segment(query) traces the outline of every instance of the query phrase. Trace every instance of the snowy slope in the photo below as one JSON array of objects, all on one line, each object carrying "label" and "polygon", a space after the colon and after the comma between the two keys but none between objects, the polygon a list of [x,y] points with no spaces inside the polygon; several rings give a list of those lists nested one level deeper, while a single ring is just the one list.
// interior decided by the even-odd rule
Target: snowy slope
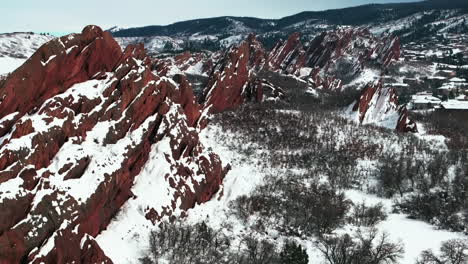
[{"label": "snowy slope", "polygon": [[183,49],[184,40],[163,36],[156,37],[133,37],[115,38],[119,44],[123,48],[131,44],[143,43],[146,49],[152,52],[160,52],[164,51],[166,46],[171,47],[175,51],[179,51]]},{"label": "snowy slope", "polygon": [[32,33],[7,33],[5,34],[0,34],[0,75],[2,75],[13,71],[21,65],[29,57],[42,45],[55,37],[48,35],[44,35]]},{"label": "snowy slope", "polygon": [[[247,157],[227,147],[231,144],[252,144],[244,141],[242,135],[235,135],[225,131],[216,126],[205,129],[202,134],[204,144],[213,148],[221,157],[224,162],[231,164],[232,169],[223,181],[223,195],[204,204],[198,206],[188,212],[188,222],[195,223],[205,220],[214,228],[219,228],[230,223],[233,227],[230,235],[237,237],[250,232],[248,224],[244,223],[232,215],[229,204],[241,195],[249,195],[258,186],[266,183],[264,179],[267,174],[273,172],[273,168],[261,165],[258,159],[251,156]],[[438,252],[441,243],[450,239],[467,239],[463,234],[439,230],[432,226],[422,221],[408,219],[406,215],[402,214],[392,213],[392,200],[378,197],[356,190],[346,190],[346,197],[355,203],[363,202],[367,205],[383,204],[385,210],[388,214],[388,218],[376,226],[381,232],[386,231],[390,236],[391,240],[403,244],[405,248],[405,253],[399,264],[413,264],[422,251],[429,249]],[[317,263],[326,263],[324,258],[315,247],[315,238],[300,241],[307,249],[310,264]],[[347,226],[343,229],[349,232],[356,229],[356,227]],[[272,238],[277,236],[272,233],[265,236]]]},{"label": "snowy slope", "polygon": [[6,74],[11,72],[13,71],[20,66],[26,61],[26,59],[7,57],[0,57],[0,75]]},{"label": "snowy slope", "polygon": [[[190,224],[195,224],[203,221],[216,230],[220,230],[230,237],[233,247],[239,245],[243,235],[255,232],[250,222],[244,222],[236,217],[232,211],[232,202],[242,195],[251,195],[255,188],[268,183],[266,178],[277,170],[271,166],[271,162],[266,162],[260,158],[262,151],[260,147],[257,152],[252,155],[246,156],[231,146],[252,146],[252,142],[248,142],[245,136],[228,131],[213,123],[201,133],[201,139],[204,145],[219,153],[223,163],[228,163],[233,167],[223,181],[223,187],[213,199],[188,211],[188,215],[183,221]],[[146,199],[151,191],[154,198],[154,188],[166,190],[166,183],[151,181],[150,175],[158,174],[155,168],[164,168],[164,161],[156,156],[166,150],[163,142],[152,148],[150,161],[144,169],[142,181],[137,182],[132,190],[137,198],[129,201],[106,231],[96,238],[99,243],[115,263],[138,263],[137,258],[143,256],[149,248],[148,235],[151,230],[157,230],[157,227],[147,224],[141,211],[146,202],[153,202]],[[346,197],[355,203],[363,202],[367,205],[383,204],[388,218],[377,225],[378,231],[389,233],[391,241],[404,245],[405,251],[403,258],[397,263],[406,264],[413,264],[423,250],[432,249],[437,253],[441,243],[450,239],[466,239],[467,237],[459,233],[438,230],[434,227],[421,221],[408,219],[406,215],[392,212],[393,200],[371,195],[359,190],[351,189],[345,191]],[[309,256],[309,263],[326,263],[324,257],[316,248],[316,238],[311,237],[307,239],[296,240],[306,248]],[[399,152],[402,147],[400,143],[389,143],[395,141],[393,137],[389,138],[368,135],[370,139],[384,144],[387,150]],[[257,234],[280,245],[287,238],[270,229],[264,234]],[[356,226],[347,225],[335,232],[353,232],[357,230]],[[344,129],[336,136],[337,142],[345,137],[348,129]],[[363,169],[371,169],[373,161],[366,161]],[[161,200],[166,200],[164,191],[156,196]],[[290,111],[291,116],[298,112]],[[171,263],[163,260],[159,263]]]},{"label": "snowy slope", "polygon": [[5,34],[0,34],[0,57],[12,57],[25,59],[29,57],[42,45],[55,37],[48,35],[44,35],[32,33],[7,33]]},{"label": "snowy slope", "polygon": [[422,251],[429,249],[438,252],[442,242],[452,239],[467,239],[463,234],[441,230],[438,230],[434,227],[421,221],[409,219],[407,215],[392,213],[392,206],[393,202],[389,199],[385,199],[354,190],[350,190],[346,192],[346,196],[351,200],[356,203],[364,202],[367,205],[375,205],[379,203],[383,204],[388,214],[388,218],[377,226],[379,230],[387,232],[393,241],[401,241],[405,248],[405,253],[403,259],[398,263],[405,264],[414,264]]}]

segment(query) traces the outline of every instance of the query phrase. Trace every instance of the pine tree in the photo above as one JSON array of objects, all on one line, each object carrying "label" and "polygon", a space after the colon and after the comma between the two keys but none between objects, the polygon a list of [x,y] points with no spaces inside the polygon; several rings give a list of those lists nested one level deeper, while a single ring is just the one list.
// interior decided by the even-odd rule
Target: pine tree
[{"label": "pine tree", "polygon": [[287,242],[285,246],[280,254],[281,263],[286,264],[307,264],[308,262],[308,256],[306,250],[302,248],[303,247],[299,245],[292,241],[291,242]]}]

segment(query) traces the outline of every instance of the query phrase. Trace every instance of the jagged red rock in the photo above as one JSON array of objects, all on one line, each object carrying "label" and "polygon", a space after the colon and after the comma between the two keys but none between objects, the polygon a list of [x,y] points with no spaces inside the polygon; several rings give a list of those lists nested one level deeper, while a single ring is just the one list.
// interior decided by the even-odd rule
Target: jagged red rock
[{"label": "jagged red rock", "polygon": [[205,108],[209,107],[214,112],[220,112],[228,109],[232,109],[237,107],[243,103],[247,95],[245,92],[250,83],[254,83],[256,76],[256,72],[264,66],[265,62],[265,51],[262,45],[252,33],[250,36],[237,47],[233,47],[228,50],[221,61],[216,65],[208,83],[207,88],[204,93],[202,100],[204,102]]},{"label": "jagged red rock", "polygon": [[173,57],[165,58],[158,58],[153,61],[152,69],[160,76],[166,76],[173,77],[169,75],[189,73],[187,74],[194,74],[207,76],[211,74],[214,64],[214,60],[217,60],[218,53],[211,54],[201,53],[196,53],[184,52]]},{"label": "jagged red rock", "polygon": [[[200,116],[200,107],[196,103],[190,86],[184,77],[172,79],[155,76],[151,71],[151,60],[147,57],[142,45],[130,46],[123,52],[109,34],[94,26],[87,26],[82,33],[63,37],[52,41],[40,48],[28,61],[5,80],[0,90],[3,100],[0,106],[0,130],[4,139],[0,147],[0,182],[21,179],[11,194],[0,193],[0,263],[19,263],[23,261],[34,263],[111,263],[94,239],[109,223],[125,202],[134,195],[130,189],[148,160],[152,145],[168,138],[171,152],[163,154],[172,171],[167,172],[167,180],[174,180],[174,196],[167,208],[148,208],[147,212],[155,211],[158,218],[171,215],[177,207],[186,210],[209,199],[217,192],[227,171],[216,154],[205,149],[201,144],[195,127]],[[93,184],[80,186],[81,180],[94,180]],[[193,192],[176,188],[193,186]],[[176,199],[182,203],[176,206]]]},{"label": "jagged red rock", "polygon": [[310,78],[309,82],[316,88],[322,88],[328,90],[338,90],[342,88],[343,84],[342,80],[344,77],[339,69],[341,63],[346,63],[345,71],[347,75],[355,75],[361,71],[369,61],[375,61],[384,69],[389,66],[392,62],[398,60],[400,56],[400,42],[398,37],[391,36],[387,36],[383,38],[378,38],[371,34],[367,29],[355,28],[341,28],[337,30],[324,32],[316,37],[307,45],[303,45],[300,40],[300,35],[297,33],[292,34],[287,41],[279,41],[268,55],[267,62],[267,69],[297,76],[303,78]]},{"label": "jagged red rock", "polygon": [[388,128],[395,129],[400,132],[417,132],[417,127],[415,123],[409,119],[408,112],[405,106],[398,106],[398,98],[394,87],[385,87],[382,81],[368,84],[363,90],[359,100],[351,107],[349,114],[356,116],[359,123],[364,124],[371,124],[383,126]]},{"label": "jagged red rock", "polygon": [[[104,32],[99,28],[95,26],[89,26],[82,30],[82,35],[71,35],[64,37],[58,38],[41,47],[28,61],[8,76],[8,80],[4,83],[0,92],[1,103],[0,106],[0,116],[4,117],[9,114],[16,112],[23,114],[29,111],[35,106],[42,104],[45,100],[64,91],[73,84],[88,80],[97,73],[104,71],[112,71],[120,58],[121,54],[121,49],[108,32]],[[64,59],[55,59],[55,55]],[[35,90],[31,90],[33,86]]]}]

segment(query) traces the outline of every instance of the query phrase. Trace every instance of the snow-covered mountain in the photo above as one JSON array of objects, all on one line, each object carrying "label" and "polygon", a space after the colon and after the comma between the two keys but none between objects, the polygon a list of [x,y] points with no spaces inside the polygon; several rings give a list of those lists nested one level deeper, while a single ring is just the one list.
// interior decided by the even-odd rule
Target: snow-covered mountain
[{"label": "snow-covered mountain", "polygon": [[21,263],[214,263],[228,264],[307,263],[366,263],[376,264],[450,262],[455,255],[468,261],[468,213],[468,173],[468,114],[468,38],[464,31],[464,1],[431,0],[412,4],[374,5],[321,12],[307,12],[279,20],[264,20],[252,18],[213,18],[144,29],[165,34],[130,36],[141,29],[104,31],[96,26],[87,26],[82,32],[57,38],[20,33],[5,35],[0,50],[5,59],[20,57],[22,66],[9,64],[8,74],[0,76],[0,264]]},{"label": "snow-covered mountain", "polygon": [[255,33],[269,48],[281,38],[285,38],[295,32],[301,32],[304,38],[309,39],[326,30],[345,25],[367,27],[374,33],[395,33],[402,37],[404,42],[426,37],[432,34],[441,33],[468,33],[467,27],[468,5],[466,1],[458,0],[445,1],[441,0],[427,0],[422,2],[391,4],[374,4],[342,9],[331,10],[316,12],[305,12],[275,20],[244,17],[222,17],[185,21],[165,26],[148,26],[136,28],[112,28],[112,33],[117,39],[122,38],[121,43],[125,44],[141,42],[147,43],[151,51],[160,52],[165,50],[202,49],[216,50],[220,47],[227,47],[232,44],[237,44],[250,33]]}]

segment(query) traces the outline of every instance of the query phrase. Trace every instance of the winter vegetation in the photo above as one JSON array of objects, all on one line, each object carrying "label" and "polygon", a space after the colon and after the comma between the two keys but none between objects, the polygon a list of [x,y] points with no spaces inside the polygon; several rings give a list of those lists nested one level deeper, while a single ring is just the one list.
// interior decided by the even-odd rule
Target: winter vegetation
[{"label": "winter vegetation", "polygon": [[[194,253],[199,259],[193,262],[178,259],[176,263],[211,263],[209,251],[214,249],[217,261],[225,260],[229,263],[245,263],[241,260],[251,258],[250,263],[273,263],[288,246],[289,241],[294,241],[307,252],[308,263],[416,263],[455,263],[467,253],[464,246],[466,227],[466,178],[468,159],[465,151],[459,148],[449,148],[451,142],[457,138],[426,135],[398,134],[386,129],[370,126],[360,126],[342,117],[334,110],[310,106],[299,109],[282,103],[247,104],[234,111],[225,112],[214,116],[212,132],[206,132],[207,144],[213,147],[222,145],[224,153],[231,153],[232,170],[226,178],[223,190],[216,201],[209,202],[188,212],[187,222],[193,225],[177,228],[177,224],[162,223],[153,235],[163,236],[169,226],[178,230],[169,233],[186,232],[186,228],[192,228],[194,233],[202,226],[209,229],[211,244],[205,246],[202,253]],[[430,243],[423,242],[419,245],[409,245],[405,243],[415,243],[414,234],[398,236],[396,230],[404,225],[406,221],[416,221],[414,225],[421,227]],[[143,260],[149,262],[172,263],[173,256],[186,256],[190,259],[191,254],[182,252],[174,253],[163,246],[156,246],[156,252],[170,252],[162,256],[155,256],[152,243],[151,250]],[[259,256],[264,249],[270,253],[258,259],[251,256],[249,243],[256,244]],[[425,127],[438,127],[438,121],[434,121]],[[197,252],[195,247],[181,245],[181,249],[191,248]],[[196,243],[189,240],[179,243]],[[303,263],[291,261],[278,263]],[[297,249],[298,256],[302,250]]]},{"label": "winter vegetation", "polygon": [[456,8],[467,4],[458,0],[452,6],[441,8],[439,0],[410,4],[371,5],[334,11],[308,12],[277,20],[249,18],[221,17],[161,26],[103,31],[95,26],[87,26],[82,33],[56,38],[35,52],[51,35],[27,33],[0,34],[1,141],[0,216],[0,263],[76,263],[78,258],[82,263],[181,264],[459,264],[468,263],[468,110],[467,10]]}]

